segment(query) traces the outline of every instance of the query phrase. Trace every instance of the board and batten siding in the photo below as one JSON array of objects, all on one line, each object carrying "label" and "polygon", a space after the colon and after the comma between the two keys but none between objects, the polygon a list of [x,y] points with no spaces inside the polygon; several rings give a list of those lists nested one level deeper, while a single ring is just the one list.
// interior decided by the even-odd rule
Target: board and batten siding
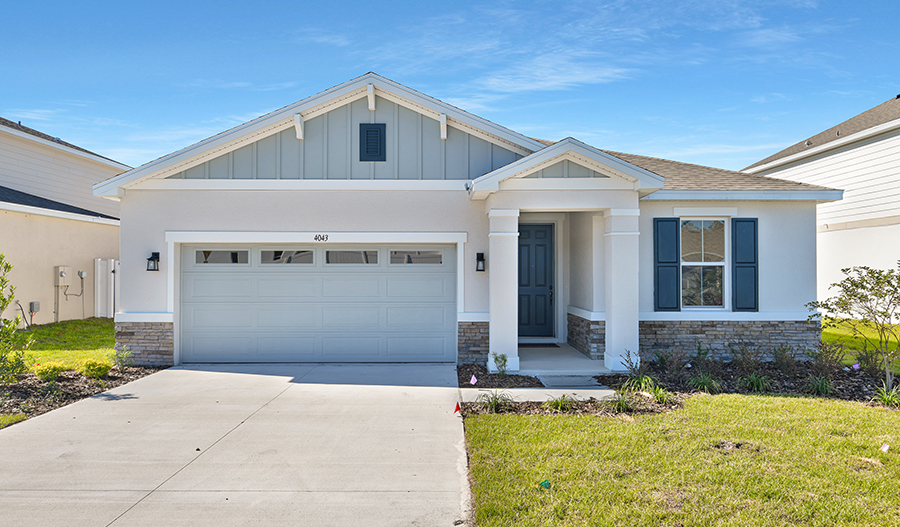
[{"label": "board and batten siding", "polygon": [[895,131],[842,147],[834,151],[822,154],[814,158],[789,165],[785,168],[762,172],[763,175],[845,190],[842,201],[818,204],[817,223],[821,225],[884,218],[900,215],[900,131]]},{"label": "board and batten siding", "polygon": [[[174,175],[169,179],[405,179],[454,180],[473,179],[522,158],[517,154],[449,126],[447,140],[440,139],[440,122],[376,96],[376,111],[369,111],[366,99],[359,99],[303,123],[304,140],[298,140],[292,127]],[[359,123],[386,123],[387,158],[385,162],[359,162],[359,127]]]},{"label": "board and batten siding", "polygon": [[79,156],[69,154],[53,147],[6,134],[0,134],[0,186],[119,218],[119,202],[93,196],[92,186],[114,176],[123,171],[115,168],[92,162]]}]

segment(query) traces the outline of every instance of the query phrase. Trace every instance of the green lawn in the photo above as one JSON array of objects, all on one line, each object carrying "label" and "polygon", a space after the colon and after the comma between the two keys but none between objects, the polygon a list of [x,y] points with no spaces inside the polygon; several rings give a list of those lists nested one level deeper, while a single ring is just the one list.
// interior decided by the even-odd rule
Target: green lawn
[{"label": "green lawn", "polygon": [[61,362],[72,368],[84,359],[107,360],[114,351],[115,341],[113,320],[106,318],[90,318],[82,320],[74,320],[38,326],[34,326],[32,336],[35,341],[30,350],[26,352],[27,359],[32,363],[55,361]]},{"label": "green lawn", "polygon": [[23,414],[0,414],[0,429],[4,428],[13,424],[20,421],[24,420],[28,417]]},{"label": "green lawn", "polygon": [[[900,412],[840,401],[799,398],[729,395],[691,397],[683,410],[631,419],[576,416],[471,415],[466,418],[466,436],[479,526],[612,525],[768,526],[781,525],[894,525],[900,506]],[[542,490],[537,483],[549,479],[550,490]],[[886,454],[879,449],[884,442],[892,446]],[[727,443],[740,444],[740,448],[727,448]]]}]

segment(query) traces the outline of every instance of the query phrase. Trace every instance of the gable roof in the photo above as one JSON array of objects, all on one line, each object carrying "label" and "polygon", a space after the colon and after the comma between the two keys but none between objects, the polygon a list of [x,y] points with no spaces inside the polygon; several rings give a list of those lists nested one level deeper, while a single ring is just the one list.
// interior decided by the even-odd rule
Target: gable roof
[{"label": "gable roof", "polygon": [[790,157],[798,159],[806,156],[799,155],[806,152],[812,154],[822,151],[825,145],[837,146],[856,139],[855,135],[868,131],[879,133],[900,125],[900,94],[898,96],[809,138],[795,144],[747,167],[742,170],[754,172],[762,167]]},{"label": "gable roof", "polygon": [[59,137],[54,137],[29,127],[21,125],[21,121],[16,122],[0,117],[0,131],[4,131],[11,133],[20,137],[40,139],[42,144],[50,143],[53,146],[67,150],[72,150],[86,157],[92,157],[96,160],[123,170],[127,170],[131,167],[73,144],[63,141]]},{"label": "gable roof", "polygon": [[451,126],[523,155],[528,155],[546,146],[540,142],[397,83],[374,73],[370,72],[357,78],[319,93],[150,162],[94,186],[95,195],[118,197],[124,189],[149,178],[171,175],[233,150],[250,142],[292,127],[297,128],[298,138],[302,136],[303,123],[338,107],[364,97],[370,97],[370,107],[376,95],[443,122]]},{"label": "gable roof", "polygon": [[[23,212],[28,212],[24,207],[36,209],[40,209],[96,218],[111,220],[118,220],[118,218],[104,214],[26,193],[5,187],[0,186],[0,208],[6,208]],[[7,207],[3,207],[2,204],[16,205],[23,206],[13,209]]]}]

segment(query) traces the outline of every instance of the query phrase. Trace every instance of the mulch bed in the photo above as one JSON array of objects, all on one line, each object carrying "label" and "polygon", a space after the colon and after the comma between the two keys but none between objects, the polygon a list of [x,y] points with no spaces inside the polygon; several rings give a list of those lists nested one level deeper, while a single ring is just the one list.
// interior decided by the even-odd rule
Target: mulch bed
[{"label": "mulch bed", "polygon": [[685,400],[692,394],[684,393],[675,393],[669,404],[664,405],[656,403],[648,394],[637,393],[629,395],[630,408],[624,412],[616,409],[611,401],[600,401],[594,398],[572,401],[570,410],[562,411],[553,409],[543,402],[513,402],[495,412],[488,411],[483,404],[476,402],[461,403],[460,407],[462,416],[493,413],[502,414],[531,415],[570,415],[617,416],[626,420],[636,414],[653,414],[671,411],[682,407]]},{"label": "mulch bed", "polygon": [[30,418],[72,403],[101,393],[161,370],[162,368],[127,367],[123,370],[113,369],[99,381],[87,378],[72,370],[62,372],[54,383],[43,382],[30,372],[22,376],[18,382],[7,387],[0,387],[0,414],[25,414]]},{"label": "mulch bed", "polygon": [[[474,364],[457,365],[458,381],[459,388],[483,388],[496,389],[511,388],[534,387],[544,387],[540,380],[534,377],[508,374],[506,375],[492,374],[488,372],[485,366]],[[475,376],[477,381],[475,385],[469,384],[473,375]]]}]

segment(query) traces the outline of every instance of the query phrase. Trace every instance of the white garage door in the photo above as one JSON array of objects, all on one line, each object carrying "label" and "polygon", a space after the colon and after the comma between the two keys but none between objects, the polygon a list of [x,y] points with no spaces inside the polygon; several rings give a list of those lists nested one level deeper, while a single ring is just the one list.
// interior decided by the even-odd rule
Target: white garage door
[{"label": "white garage door", "polygon": [[181,285],[181,346],[183,362],[455,362],[457,343],[455,246],[247,246],[194,246],[182,246]]}]

